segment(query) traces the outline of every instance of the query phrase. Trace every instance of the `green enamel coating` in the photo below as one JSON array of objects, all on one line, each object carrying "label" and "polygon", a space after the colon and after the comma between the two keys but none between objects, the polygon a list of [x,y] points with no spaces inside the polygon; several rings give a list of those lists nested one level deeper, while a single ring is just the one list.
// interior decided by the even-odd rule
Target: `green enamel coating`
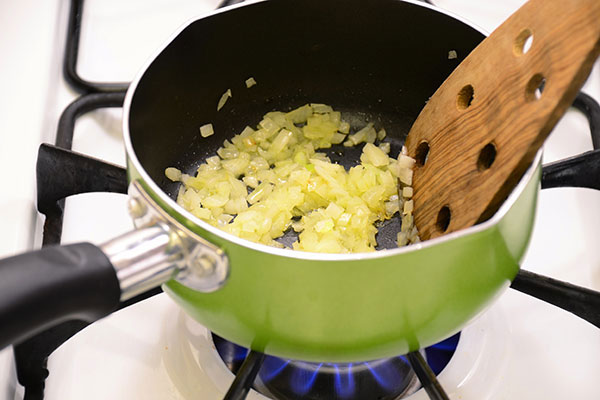
[{"label": "green enamel coating", "polygon": [[[525,252],[532,228],[541,173],[539,164],[535,173],[507,212],[494,223],[485,223],[482,229],[410,251],[388,255],[389,251],[382,251],[380,257],[342,261],[307,260],[263,252],[240,245],[208,232],[172,209],[145,185],[151,196],[177,219],[192,230],[223,249],[229,258],[231,269],[230,277],[224,288],[214,293],[204,294],[189,289],[174,281],[166,283],[163,289],[190,315],[212,331],[238,344],[280,357],[315,361],[346,362],[376,359],[406,353],[435,343],[457,332],[507,287],[518,271],[519,261]],[[141,179],[133,164],[129,163],[130,179]]]}]

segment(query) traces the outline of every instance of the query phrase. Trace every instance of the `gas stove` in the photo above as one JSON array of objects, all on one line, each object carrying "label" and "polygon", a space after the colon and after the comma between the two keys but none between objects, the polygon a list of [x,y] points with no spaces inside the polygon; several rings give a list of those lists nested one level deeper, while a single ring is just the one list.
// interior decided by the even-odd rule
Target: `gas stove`
[{"label": "gas stove", "polygon": [[[44,399],[114,399],[137,398],[160,399],[222,399],[235,378],[218,353],[211,332],[185,315],[165,294],[158,294],[123,309],[83,329],[53,352],[49,359]],[[572,314],[514,290],[506,290],[489,309],[469,324],[462,332],[455,351],[447,366],[437,375],[440,383],[451,399],[519,399],[600,398],[600,390],[594,381],[600,366],[600,330]],[[36,211],[35,166],[40,142],[55,143],[61,115],[78,96],[61,74],[70,9],[69,1],[36,2],[29,0],[0,6],[3,31],[0,47],[8,63],[3,64],[0,129],[4,145],[0,148],[3,182],[22,181],[7,188],[0,200],[0,257],[41,246],[44,217]],[[128,82],[151,54],[169,39],[178,26],[219,6],[220,0],[139,1],[87,0],[83,9],[76,73],[87,82]],[[600,234],[600,192],[578,188],[559,188],[541,191],[531,244],[521,266],[527,270],[600,291],[600,248],[595,244]],[[66,198],[61,243],[88,241],[98,244],[133,228],[127,209],[127,197],[118,193],[88,193]],[[121,112],[118,93],[108,107],[93,110],[75,119],[72,150],[123,166],[126,162],[121,136]],[[592,150],[588,121],[581,113],[572,110],[562,119],[544,146],[544,164]],[[434,4],[491,31],[522,4],[522,0],[480,2],[473,0],[433,0]],[[25,392],[18,382],[11,348],[0,351],[0,399],[22,399]],[[583,91],[600,101],[600,68],[597,64]],[[430,398],[422,388],[407,398],[415,400]],[[251,389],[247,399],[267,398]]]}]

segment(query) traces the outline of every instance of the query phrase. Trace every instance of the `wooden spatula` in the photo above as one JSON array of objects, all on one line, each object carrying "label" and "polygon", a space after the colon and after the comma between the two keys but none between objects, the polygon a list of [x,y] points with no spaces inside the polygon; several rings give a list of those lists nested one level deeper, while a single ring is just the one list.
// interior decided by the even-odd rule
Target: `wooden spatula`
[{"label": "wooden spatula", "polygon": [[555,125],[570,105],[583,84],[600,52],[600,0],[530,0],[480,44],[456,69],[430,99],[411,128],[406,143],[408,154],[417,159],[413,181],[415,222],[422,238],[427,239],[471,226],[492,216],[514,187]]}]

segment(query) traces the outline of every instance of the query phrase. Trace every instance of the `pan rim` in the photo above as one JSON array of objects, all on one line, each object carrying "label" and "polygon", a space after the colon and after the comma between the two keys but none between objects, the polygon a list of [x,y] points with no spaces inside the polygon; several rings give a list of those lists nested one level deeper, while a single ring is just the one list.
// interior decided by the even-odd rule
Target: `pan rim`
[{"label": "pan rim", "polygon": [[[144,182],[158,198],[180,216],[213,235],[239,246],[261,252],[283,257],[303,260],[322,261],[348,261],[383,258],[408,253],[454,241],[462,237],[475,235],[498,225],[529,184],[542,160],[542,148],[538,151],[533,161],[516,186],[498,210],[489,220],[465,229],[443,235],[439,237],[415,244],[392,249],[384,249],[366,253],[319,253],[300,251],[287,248],[282,249],[250,241],[225,232],[203,221],[181,206],[163,191],[149,175],[139,160],[134,150],[129,128],[129,117],[132,100],[137,87],[148,68],[173,40],[192,24],[200,20],[240,7],[247,7],[269,0],[251,0],[215,10],[200,17],[193,17],[176,30],[166,42],[151,56],[137,73],[127,90],[123,106],[123,137],[128,159]],[[476,30],[485,36],[489,35],[488,31],[458,15],[417,0],[397,0],[433,10],[456,20]]]}]

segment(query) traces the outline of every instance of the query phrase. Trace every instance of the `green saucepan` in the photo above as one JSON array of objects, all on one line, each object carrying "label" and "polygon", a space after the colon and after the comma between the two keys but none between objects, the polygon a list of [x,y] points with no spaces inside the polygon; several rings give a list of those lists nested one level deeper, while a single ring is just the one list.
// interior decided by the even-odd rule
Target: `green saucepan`
[{"label": "green saucepan", "polygon": [[[130,178],[142,182],[150,195],[184,225],[226,252],[231,268],[229,279],[222,289],[206,295],[172,280],[164,288],[193,318],[235,343],[274,355],[312,361],[352,361],[373,359],[418,349],[452,335],[507,287],[517,272],[531,232],[540,176],[539,157],[501,210],[490,221],[462,232],[406,248],[386,249],[368,254],[317,254],[283,250],[252,243],[224,233],[194,217],[173,202],[178,188],[163,175],[166,166],[175,166],[193,175],[199,162],[215,153],[225,140],[240,132],[247,125],[255,125],[267,111],[286,111],[309,102],[329,103],[359,128],[369,121],[385,127],[397,152],[420,109],[443,80],[484,36],[482,32],[457,18],[419,3],[390,0],[359,0],[262,1],[222,12],[191,22],[152,60],[131,86],[125,104],[125,130]],[[211,121],[217,134],[206,138],[198,136],[198,127]],[[216,111],[217,100],[229,88],[234,95],[222,110]],[[252,75],[258,84],[248,90],[243,82]],[[456,51],[458,59],[449,58],[449,51]]]},{"label": "green saucepan", "polygon": [[[394,154],[398,152],[414,120],[429,97],[468,53],[484,38],[484,32],[461,19],[422,3],[396,0],[274,0],[249,3],[221,10],[188,23],[160,50],[131,84],[124,105],[124,130],[130,186],[130,211],[139,229],[100,246],[81,244],[35,252],[36,263],[19,256],[1,262],[0,317],[10,316],[11,328],[1,337],[0,346],[17,341],[61,320],[74,315],[94,320],[112,311],[118,302],[159,284],[186,312],[215,333],[238,344],[272,355],[309,361],[347,362],[369,360],[406,353],[432,344],[456,333],[509,286],[530,239],[540,181],[540,153],[506,202],[490,220],[468,229],[404,248],[385,248],[372,253],[348,254],[319,254],[267,247],[229,235],[191,215],[175,202],[178,186],[163,175],[166,167],[174,166],[192,175],[200,162],[215,153],[225,140],[240,132],[247,125],[256,125],[265,113],[275,110],[286,111],[309,102],[331,104],[356,130],[369,122],[385,127]],[[51,279],[39,279],[42,261],[55,264]],[[211,122],[216,133],[206,138],[200,137],[198,127]],[[217,112],[217,101],[228,88],[234,96]],[[23,290],[23,275],[38,283]],[[253,76],[258,84],[248,89],[244,80]],[[59,299],[74,296],[76,300],[68,305]],[[346,153],[343,163],[353,163],[352,154]],[[11,273],[7,267],[19,265],[20,273]],[[60,266],[78,264],[63,274]],[[386,231],[379,238],[386,243]]]}]

